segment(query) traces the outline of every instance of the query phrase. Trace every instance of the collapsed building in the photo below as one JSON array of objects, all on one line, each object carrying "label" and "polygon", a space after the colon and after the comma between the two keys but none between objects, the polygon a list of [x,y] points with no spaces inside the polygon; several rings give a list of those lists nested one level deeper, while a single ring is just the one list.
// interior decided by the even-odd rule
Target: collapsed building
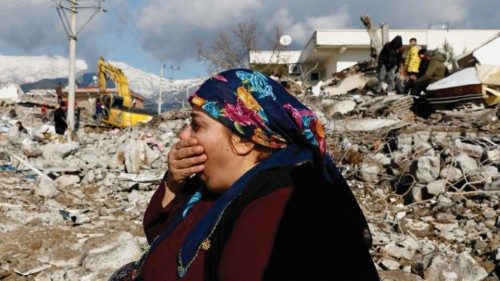
[{"label": "collapsed building", "polygon": [[[368,220],[373,239],[371,253],[383,280],[447,280],[448,276],[456,276],[456,280],[498,280],[498,264],[500,260],[499,212],[500,178],[500,125],[498,109],[468,104],[449,110],[438,110],[425,120],[411,112],[413,100],[408,96],[374,96],[366,93],[363,87],[357,87],[346,94],[331,96],[315,96],[303,91],[297,97],[316,111],[325,127],[329,151],[349,183]],[[7,280],[105,280],[116,268],[139,257],[147,245],[142,229],[142,217],[149,200],[166,170],[168,148],[177,141],[177,133],[189,120],[189,109],[167,112],[149,124],[120,130],[93,130],[83,125],[71,142],[54,136],[49,123],[42,123],[38,108],[26,103],[3,102],[0,108],[0,234],[0,278]],[[20,120],[28,130],[27,134],[14,132],[11,127]],[[353,67],[351,75],[346,71],[341,81],[359,76]],[[93,122],[87,115],[81,122]]]},{"label": "collapsed building", "polygon": [[[301,84],[290,78],[290,91],[317,113],[325,127],[328,149],[350,186],[367,218],[373,239],[371,253],[382,280],[500,280],[500,244],[500,115],[496,101],[499,86],[497,68],[483,67],[481,46],[473,50],[467,61],[475,60],[471,69],[465,68],[458,78],[451,76],[433,85],[430,90],[440,92],[472,88],[476,96],[450,108],[437,109],[424,119],[413,112],[414,100],[411,96],[377,95],[370,91],[376,66],[373,59],[359,60],[348,53],[352,46],[338,47],[336,57],[352,58],[352,64],[337,64],[342,70],[330,68],[313,83],[307,79]],[[24,99],[22,103],[0,100],[0,231],[0,280],[105,280],[117,268],[140,257],[147,244],[142,228],[142,218],[148,202],[167,169],[167,150],[178,140],[177,133],[189,120],[188,109],[167,112],[148,124],[117,130],[97,130],[85,124],[92,124],[91,112],[83,111],[81,128],[70,141],[55,137],[52,123],[42,121],[39,109]],[[295,63],[289,70],[293,75],[315,77],[313,68],[301,68]],[[284,63],[301,57],[297,52],[278,58]],[[29,133],[21,133],[12,128],[17,121],[21,121]],[[321,32],[317,31],[311,40],[321,40]],[[488,104],[489,99],[476,97],[485,93],[494,101]],[[37,98],[26,94],[26,99]]]}]

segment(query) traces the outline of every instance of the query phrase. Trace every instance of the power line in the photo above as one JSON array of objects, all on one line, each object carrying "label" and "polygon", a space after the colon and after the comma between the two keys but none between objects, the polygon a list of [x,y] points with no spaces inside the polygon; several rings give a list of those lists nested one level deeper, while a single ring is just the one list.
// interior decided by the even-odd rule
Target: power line
[{"label": "power line", "polygon": [[[167,59],[173,60],[172,59],[165,51],[163,47],[162,49],[162,44],[159,39],[156,33],[152,31],[154,30],[153,29],[150,24],[148,20],[147,22],[147,18],[143,17],[144,18],[144,22],[146,26],[146,28],[149,32],[152,37],[157,44],[159,49],[163,54],[163,56]],[[135,8],[140,15],[140,10],[135,0],[132,0],[132,2]]]},{"label": "power line", "polygon": [[[33,4],[32,1],[22,0],[16,1],[11,1],[7,4],[2,4],[2,8],[0,12],[0,16],[2,19],[2,26],[18,25],[26,22],[25,18],[19,16],[19,11],[23,11],[23,15],[37,14],[40,18],[42,13],[40,13],[41,9],[46,8],[48,12],[51,7],[46,4],[49,4],[51,0],[47,0]],[[29,25],[32,26],[32,24]]]},{"label": "power line", "polygon": [[[113,4],[111,0],[110,2],[109,2],[112,8],[115,12],[118,17],[118,18],[122,23],[129,31],[132,36],[137,40],[140,45],[143,45],[147,53],[154,57],[154,49],[149,45],[148,41],[144,40],[141,35],[141,34],[137,28],[136,26],[136,32],[133,30],[131,28],[127,23],[127,22],[123,17],[123,16]],[[133,23],[132,26],[134,26]]]}]

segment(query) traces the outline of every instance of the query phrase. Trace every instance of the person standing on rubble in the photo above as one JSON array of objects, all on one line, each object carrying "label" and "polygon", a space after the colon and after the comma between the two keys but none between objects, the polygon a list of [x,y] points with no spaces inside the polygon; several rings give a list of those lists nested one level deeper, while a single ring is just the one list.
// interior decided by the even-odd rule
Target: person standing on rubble
[{"label": "person standing on rubble", "polygon": [[419,54],[420,46],[417,45],[417,38],[410,38],[410,44],[409,49],[406,56],[404,64],[404,68],[405,76],[408,77],[404,87],[403,94],[408,94],[411,89],[412,89],[414,80],[410,79],[413,77],[418,75],[419,71],[420,62],[421,60]]},{"label": "person standing on rubble", "polygon": [[425,54],[427,51],[428,50],[424,48],[418,51],[418,55],[420,59],[420,61],[418,73],[416,76],[416,78],[418,78],[424,75],[429,63],[429,61],[424,59],[425,58]]},{"label": "person standing on rubble", "polygon": [[96,100],[94,114],[95,119],[97,127],[98,125],[99,127],[101,123],[101,119],[103,114],[103,105],[100,99],[101,98],[97,98]]},{"label": "person standing on rubble", "polygon": [[20,121],[18,121],[14,124],[16,125],[12,127],[9,133],[9,138],[12,142],[17,143],[22,140],[23,136],[23,134],[28,134],[28,132],[26,128],[24,127]]},{"label": "person standing on rubble", "polygon": [[426,69],[424,74],[418,78],[415,76],[411,78],[415,83],[412,89],[411,94],[414,96],[420,96],[421,91],[425,91],[428,85],[441,79],[445,77],[446,71],[446,66],[444,65],[445,59],[443,55],[438,52],[427,50],[424,54],[422,60],[424,61],[428,61],[428,65]]},{"label": "person standing on rubble", "polygon": [[19,133],[23,133],[28,134],[28,132],[26,128],[22,125],[22,122],[18,121],[17,120],[16,125],[17,129]]},{"label": "person standing on rubble", "polygon": [[[262,73],[246,69],[234,69],[220,73],[205,81],[189,100],[193,108],[190,125],[181,131],[179,141],[172,146],[168,155],[168,171],[148,205],[143,224],[150,245],[140,261],[123,266],[109,280],[223,280],[323,280],[345,275],[350,280],[380,280],[368,251],[371,237],[364,216],[349,187],[328,153],[323,127],[316,115],[286,91],[282,85]],[[354,263],[357,270],[351,269]]]},{"label": "person standing on rubble", "polygon": [[382,82],[388,83],[387,84],[386,92],[393,92],[396,90],[396,86],[398,86],[398,92],[402,93],[401,85],[396,85],[396,81],[395,77],[396,73],[399,69],[403,60],[402,56],[403,50],[402,37],[398,35],[393,38],[393,40],[385,44],[382,49],[379,55],[378,60],[378,66],[377,73],[379,82],[376,88],[376,92],[383,93]]},{"label": "person standing on rubble", "polygon": [[59,106],[54,112],[54,116],[55,132],[59,135],[64,135],[67,128],[66,115],[66,104],[62,101]]},{"label": "person standing on rubble", "polygon": [[62,85],[60,81],[56,87],[56,95],[58,104],[61,104],[59,103],[63,102],[63,98]]},{"label": "person standing on rubble", "polygon": [[46,104],[42,104],[40,108],[41,108],[41,114],[43,123],[44,122],[46,122],[50,120],[48,110]]}]

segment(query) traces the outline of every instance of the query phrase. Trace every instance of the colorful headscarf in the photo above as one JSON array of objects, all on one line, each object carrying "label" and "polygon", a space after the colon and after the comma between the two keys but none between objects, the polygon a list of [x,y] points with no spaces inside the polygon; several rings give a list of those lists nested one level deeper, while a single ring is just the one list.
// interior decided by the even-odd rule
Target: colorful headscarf
[{"label": "colorful headscarf", "polygon": [[[307,161],[312,161],[321,168],[326,179],[331,181],[337,180],[340,175],[326,150],[324,130],[316,115],[285,90],[283,86],[267,76],[259,72],[246,69],[235,69],[226,71],[214,76],[203,83],[200,87],[190,98],[191,106],[200,108],[209,115],[248,140],[266,147],[275,149],[274,153],[248,171],[221,195],[188,235],[182,245],[178,257],[178,274],[180,278],[184,277],[189,267],[196,257],[199,250],[208,248],[210,244],[210,238],[228,205],[242,192],[252,178],[259,173],[272,168],[283,167]],[[165,239],[186,216],[194,205],[200,200],[204,187],[200,187],[187,201],[183,208],[159,237],[154,240],[150,247],[149,252],[153,250]],[[142,264],[147,254],[138,263]]]},{"label": "colorful headscarf", "polygon": [[321,156],[325,155],[326,151],[324,130],[316,115],[293,96],[280,84],[262,73],[246,69],[236,69],[223,72],[207,80],[190,98],[191,105],[199,107],[208,114],[250,141],[271,148],[283,148],[292,143],[317,150]]}]

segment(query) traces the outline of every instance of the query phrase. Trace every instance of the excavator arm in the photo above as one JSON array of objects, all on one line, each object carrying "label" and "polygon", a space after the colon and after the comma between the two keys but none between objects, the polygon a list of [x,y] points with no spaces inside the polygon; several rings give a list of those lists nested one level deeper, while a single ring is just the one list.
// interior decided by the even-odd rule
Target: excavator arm
[{"label": "excavator arm", "polygon": [[[98,60],[98,83],[101,95],[104,95],[108,103],[106,103],[107,109],[107,113],[102,120],[109,125],[123,128],[124,127],[133,126],[139,123],[147,123],[152,119],[153,115],[149,112],[139,108],[135,108],[133,102],[132,95],[129,89],[128,80],[122,70],[112,65],[101,57]],[[111,79],[115,84],[117,91],[117,95],[106,93],[106,80],[107,78]]]},{"label": "excavator arm", "polygon": [[101,94],[106,94],[106,78],[110,78],[115,84],[116,89],[119,96],[123,98],[123,106],[127,108],[133,108],[133,100],[129,88],[128,80],[122,70],[112,65],[107,61],[103,58],[101,56],[98,60],[98,83]]}]

